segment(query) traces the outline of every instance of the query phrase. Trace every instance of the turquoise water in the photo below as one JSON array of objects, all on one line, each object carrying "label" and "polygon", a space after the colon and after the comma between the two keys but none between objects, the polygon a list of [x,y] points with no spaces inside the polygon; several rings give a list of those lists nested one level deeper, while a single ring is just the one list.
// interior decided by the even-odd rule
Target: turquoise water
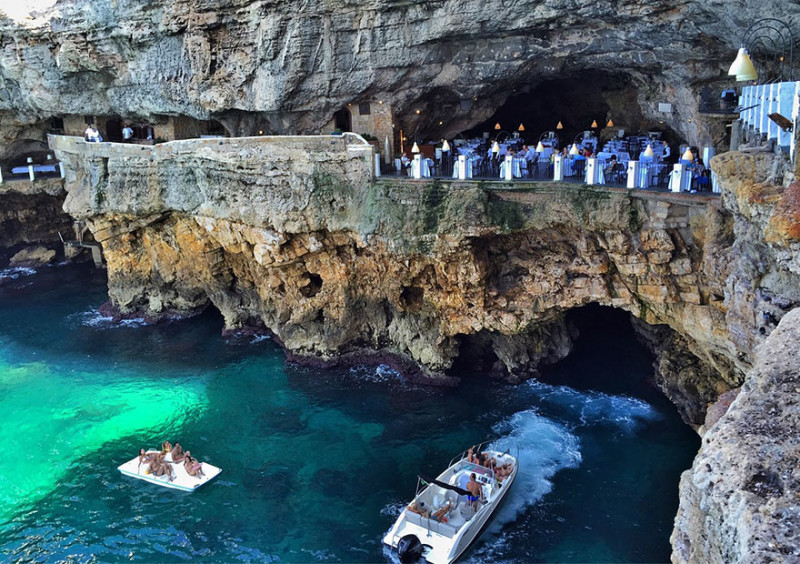
[{"label": "turquoise water", "polygon": [[[680,472],[689,466],[700,442],[665,399],[643,381],[652,373],[651,358],[635,342],[623,318],[594,309],[575,318],[583,333],[575,355],[546,372],[543,381],[508,387],[465,372],[463,385],[454,391],[410,386],[389,369],[369,367],[336,371],[285,367],[282,352],[268,339],[222,340],[222,319],[211,312],[193,320],[150,326],[134,321],[115,325],[95,310],[106,299],[103,273],[79,267],[58,267],[35,272],[0,271],[0,445],[0,552],[4,560],[65,561],[183,561],[381,562],[392,558],[381,546],[381,538],[414,491],[417,473],[437,473],[459,450],[489,437],[501,448],[518,447],[522,467],[511,496],[483,537],[466,555],[467,562],[572,561],[667,561]],[[178,440],[200,458],[225,469],[218,479],[193,494],[167,490],[118,474],[115,467],[133,457],[140,447],[156,447],[163,439]]]}]

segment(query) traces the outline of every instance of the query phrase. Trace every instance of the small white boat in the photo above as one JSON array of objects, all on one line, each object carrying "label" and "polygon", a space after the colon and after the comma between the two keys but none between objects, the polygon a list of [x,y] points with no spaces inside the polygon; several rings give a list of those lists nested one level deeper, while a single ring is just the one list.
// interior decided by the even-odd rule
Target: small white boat
[{"label": "small white boat", "polygon": [[[413,562],[420,558],[432,564],[449,564],[459,558],[478,537],[508,492],[516,477],[518,470],[518,460],[508,452],[485,450],[485,454],[497,462],[497,467],[510,463],[512,472],[499,482],[493,470],[468,461],[466,452],[455,458],[446,470],[434,480],[419,478],[416,499],[404,509],[393,526],[384,537],[382,542],[398,552],[401,562]],[[481,500],[476,503],[470,503],[466,486],[473,472],[481,485],[482,493]],[[430,510],[425,515],[412,511],[411,506]]]},{"label": "small white boat", "polygon": [[157,476],[149,473],[149,462],[140,464],[138,456],[118,467],[119,471],[124,475],[139,479],[164,487],[191,492],[206,484],[221,473],[221,469],[205,462],[200,462],[204,476],[198,477],[189,475],[185,468],[183,463],[172,463],[171,454],[167,454],[165,460],[172,468],[174,480],[170,482],[167,476]]}]

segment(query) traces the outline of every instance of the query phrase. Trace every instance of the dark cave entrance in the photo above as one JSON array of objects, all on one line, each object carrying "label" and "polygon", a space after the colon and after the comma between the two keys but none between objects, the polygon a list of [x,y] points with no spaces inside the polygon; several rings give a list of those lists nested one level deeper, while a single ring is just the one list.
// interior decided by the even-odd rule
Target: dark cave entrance
[{"label": "dark cave entrance", "polygon": [[334,120],[335,128],[342,132],[352,132],[352,117],[350,111],[346,108],[337,111],[334,115]]},{"label": "dark cave entrance", "polygon": [[619,309],[592,304],[568,311],[566,319],[573,333],[573,349],[566,358],[553,364],[540,366],[540,381],[551,384],[564,385],[580,390],[595,390],[610,394],[618,394],[651,399],[658,397],[659,403],[667,399],[654,383],[655,370],[652,365],[656,357],[637,336],[628,312]]},{"label": "dark cave entrance", "polygon": [[[562,146],[570,144],[586,130],[608,137],[616,136],[619,129],[625,129],[625,134],[636,134],[644,122],[637,98],[639,89],[627,74],[611,74],[599,71],[586,71],[576,75],[544,81],[529,89],[524,86],[515,87],[505,102],[487,119],[465,133],[465,137],[479,136],[488,131],[494,137],[499,131],[518,132],[521,123],[525,128],[519,135],[534,144],[543,132],[556,131]],[[559,122],[563,125],[563,129],[556,129]],[[608,127],[609,118],[614,123]],[[495,128],[499,122],[500,130]]]},{"label": "dark cave entrance", "polygon": [[[539,362],[537,380],[551,385],[564,385],[580,390],[594,390],[612,394],[619,394],[651,398],[658,395],[661,401],[666,399],[662,393],[654,384],[654,355],[636,334],[629,313],[619,309],[592,304],[566,312],[566,323],[572,343],[572,350],[564,359],[550,363],[546,360]],[[508,374],[495,349],[490,332],[482,331],[474,335],[461,336],[459,343],[459,354],[448,374],[465,379],[483,379],[487,376],[503,380]],[[524,338],[536,340],[536,334],[532,333]]]},{"label": "dark cave entrance", "polygon": [[[492,140],[499,135],[510,137],[516,134],[529,144],[536,144],[546,132],[555,131],[562,147],[577,141],[588,131],[598,137],[601,146],[605,141],[621,136],[645,136],[652,132],[674,147],[673,153],[677,153],[677,146],[685,140],[661,119],[645,118],[640,103],[640,85],[628,74],[594,70],[583,70],[539,82],[533,76],[529,82],[523,77],[510,86],[511,92],[497,92],[494,96],[504,101],[489,117],[476,124],[471,118],[476,111],[485,112],[478,96],[473,100],[459,100],[451,93],[434,90],[426,94],[423,115],[426,121],[418,126],[432,139],[445,135],[449,137],[480,138],[487,134]],[[465,129],[458,131],[463,124],[468,124]],[[560,121],[563,128],[556,129]]]}]

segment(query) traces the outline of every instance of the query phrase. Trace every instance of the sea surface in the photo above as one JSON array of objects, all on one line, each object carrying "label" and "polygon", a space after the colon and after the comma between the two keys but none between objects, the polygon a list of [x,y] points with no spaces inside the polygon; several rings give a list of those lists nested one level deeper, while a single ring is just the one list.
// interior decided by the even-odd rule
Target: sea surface
[{"label": "sea surface", "polygon": [[[214,311],[190,320],[150,326],[139,320],[114,323],[96,310],[106,299],[105,274],[90,267],[62,266],[39,270],[7,269],[0,273],[0,561],[73,562],[181,562],[392,562],[380,539],[415,492],[417,474],[438,474],[456,454],[482,439],[519,453],[521,464],[517,481],[491,526],[467,554],[463,562],[649,562],[669,560],[669,537],[678,501],[678,481],[699,447],[699,439],[680,419],[674,407],[646,381],[652,376],[652,358],[634,339],[625,314],[595,307],[577,313],[574,319],[582,334],[572,357],[544,371],[543,379],[511,387],[465,371],[457,390],[413,386],[384,366],[333,371],[286,366],[283,353],[269,338],[222,339],[222,317]],[[178,441],[202,460],[224,468],[219,478],[192,494],[165,489],[121,475],[115,468],[135,456],[140,447],[156,447],[165,439]]]}]

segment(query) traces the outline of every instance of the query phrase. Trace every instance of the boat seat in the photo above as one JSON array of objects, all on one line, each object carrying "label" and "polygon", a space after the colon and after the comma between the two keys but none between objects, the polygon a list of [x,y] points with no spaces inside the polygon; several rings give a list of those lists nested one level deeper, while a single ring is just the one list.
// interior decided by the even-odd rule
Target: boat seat
[{"label": "boat seat", "polygon": [[408,522],[413,523],[421,527],[448,537],[454,536],[456,532],[456,528],[448,523],[444,522],[439,522],[432,518],[427,518],[408,510],[405,510],[405,515]]}]

